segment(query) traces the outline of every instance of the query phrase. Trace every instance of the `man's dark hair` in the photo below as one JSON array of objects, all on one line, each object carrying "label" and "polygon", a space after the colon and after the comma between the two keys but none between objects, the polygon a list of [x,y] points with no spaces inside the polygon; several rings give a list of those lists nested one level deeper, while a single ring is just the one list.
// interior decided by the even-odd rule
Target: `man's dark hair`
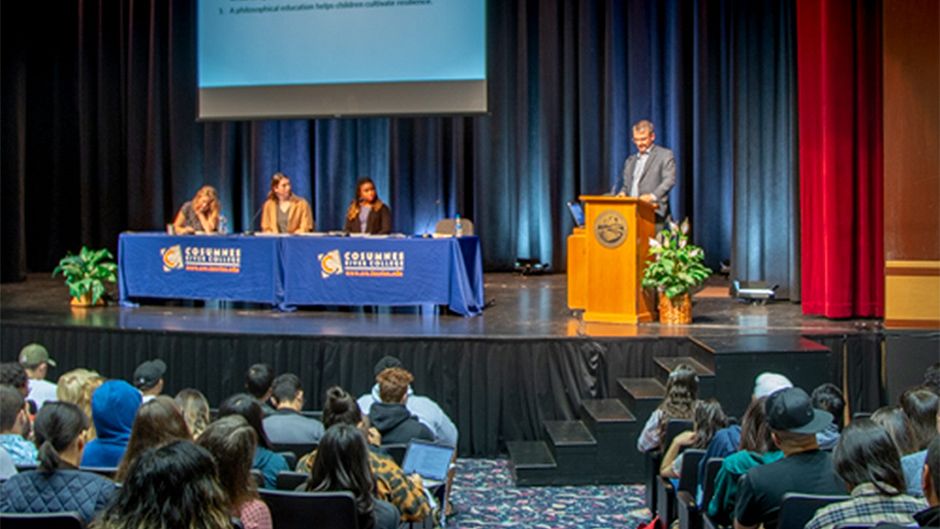
[{"label": "man's dark hair", "polygon": [[843,419],[845,404],[844,396],[840,389],[832,383],[824,383],[813,390],[811,397],[812,407],[826,411],[833,415],[833,422],[841,427]]},{"label": "man's dark hair", "polygon": [[939,395],[940,395],[940,362],[936,362],[926,369],[924,376],[923,386],[928,388]]},{"label": "man's dark hair", "polygon": [[933,487],[933,492],[936,496],[937,499],[940,499],[940,436],[936,436],[928,445],[925,463],[928,467],[931,478],[931,482]]},{"label": "man's dark hair", "polygon": [[246,373],[245,380],[245,387],[248,392],[256,398],[263,399],[269,390],[275,377],[274,369],[269,364],[259,363],[251,366]]},{"label": "man's dark hair", "polygon": [[297,375],[290,373],[285,373],[274,379],[272,386],[272,396],[278,404],[295,399],[302,389],[301,381]]},{"label": "man's dark hair", "polygon": [[[860,419],[854,421],[845,428],[833,452],[833,467],[842,480],[851,488],[866,483],[871,483],[884,495],[894,496],[903,493],[906,489],[904,476],[900,460],[900,455],[886,429],[869,419]],[[884,487],[889,484],[894,490]]]},{"label": "man's dark hair", "polygon": [[27,375],[23,367],[18,362],[8,362],[0,364],[0,384],[11,386],[21,391],[27,387],[28,381]]},{"label": "man's dark hair", "polygon": [[932,439],[937,436],[937,412],[940,405],[940,396],[922,385],[905,391],[900,398],[900,405],[909,421],[916,451],[924,450]]},{"label": "man's dark hair", "polygon": [[0,386],[0,431],[11,431],[14,425],[18,414],[24,407],[24,398],[20,392],[15,388],[5,384]]}]

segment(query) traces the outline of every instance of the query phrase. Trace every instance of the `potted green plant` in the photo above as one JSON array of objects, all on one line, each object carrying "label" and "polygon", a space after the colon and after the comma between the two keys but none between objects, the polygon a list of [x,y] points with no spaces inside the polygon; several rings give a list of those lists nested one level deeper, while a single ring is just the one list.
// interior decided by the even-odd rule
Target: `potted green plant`
[{"label": "potted green plant", "polygon": [[112,260],[113,256],[106,248],[95,251],[83,246],[79,254],[75,255],[70,252],[62,258],[53,272],[53,277],[61,273],[65,278],[65,283],[72,297],[71,305],[85,307],[105,304],[104,295],[106,291],[105,282],[116,283],[117,266]]},{"label": "potted green plant", "polygon": [[699,247],[689,242],[689,220],[685,219],[679,226],[672,219],[668,219],[667,228],[658,233],[655,239],[650,239],[649,253],[651,257],[644,272],[642,285],[647,288],[655,288],[659,296],[659,306],[660,322],[668,324],[683,324],[692,322],[691,305],[691,289],[703,283],[711,275],[711,270],[704,265],[704,251]]}]

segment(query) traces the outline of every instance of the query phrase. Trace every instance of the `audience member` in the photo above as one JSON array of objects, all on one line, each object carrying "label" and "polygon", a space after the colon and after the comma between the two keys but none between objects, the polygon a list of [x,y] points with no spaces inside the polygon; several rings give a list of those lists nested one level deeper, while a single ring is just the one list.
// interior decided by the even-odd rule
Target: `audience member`
[{"label": "audience member", "polygon": [[766,529],[776,529],[780,506],[785,493],[792,492],[815,494],[841,494],[846,489],[833,470],[831,455],[819,449],[815,434],[824,429],[834,418],[827,412],[813,409],[809,395],[802,389],[794,387],[777,391],[768,396],[765,402],[767,419],[775,444],[784,452],[784,459],[750,469],[740,482],[735,509],[735,528],[756,527],[763,524]]},{"label": "audience member", "polygon": [[[435,442],[446,445],[456,447],[458,439],[458,432],[456,426],[438,404],[427,396],[415,395],[410,383],[407,389],[407,399],[405,404],[408,410],[432,431]],[[370,393],[361,396],[357,402],[362,413],[368,415],[373,403],[382,402],[378,377],[384,370],[391,368],[405,368],[399,359],[391,356],[385,356],[378,361],[374,367],[374,374],[376,382]]]},{"label": "audience member", "polygon": [[58,379],[57,390],[57,400],[76,404],[85,414],[89,421],[89,427],[85,435],[86,442],[90,441],[96,437],[96,431],[92,421],[91,400],[93,392],[107,380],[95,371],[80,368],[65,373]]},{"label": "audience member", "polygon": [[7,385],[17,389],[26,400],[29,394],[28,383],[28,377],[22,366],[16,362],[7,362],[5,363],[0,363],[0,385]]},{"label": "audience member", "polygon": [[370,408],[369,416],[371,422],[382,436],[382,443],[387,444],[407,443],[413,439],[434,440],[433,432],[416,418],[406,407],[406,402],[408,398],[407,390],[413,378],[409,372],[401,368],[393,368],[383,370],[377,377],[380,389],[380,401],[374,402]]},{"label": "audience member", "polygon": [[31,466],[37,464],[37,450],[35,445],[24,438],[23,434],[28,430],[29,418],[23,395],[16,389],[7,385],[0,385],[0,447],[6,451],[16,466]]},{"label": "audience member", "polygon": [[56,384],[45,380],[50,366],[55,368],[56,362],[50,358],[47,349],[39,343],[31,343],[22,348],[19,355],[19,362],[27,374],[28,379],[28,392],[27,399],[33,401],[39,410],[46,401],[56,401]]},{"label": "audience member", "polygon": [[827,450],[831,451],[839,440],[845,407],[845,403],[843,395],[840,389],[832,383],[824,383],[813,390],[811,397],[813,407],[830,413],[833,417],[833,422],[828,425],[824,430],[816,434],[818,443],[821,450]]},{"label": "audience member", "polygon": [[219,481],[229,500],[230,512],[241,520],[244,529],[272,529],[273,524],[270,511],[265,503],[260,500],[254,480],[251,475],[251,464],[257,444],[257,437],[253,429],[241,415],[231,415],[217,420],[208,426],[199,438],[198,444],[207,450],[215,457],[219,470]]},{"label": "audience member", "polygon": [[653,412],[645,424],[637,441],[637,449],[642,452],[647,452],[660,448],[666,425],[671,419],[691,419],[694,402],[697,398],[698,384],[698,377],[693,368],[686,364],[679,364],[669,375],[666,383],[664,399]]},{"label": "audience member", "polygon": [[936,437],[930,444],[927,451],[926,463],[923,469],[922,486],[924,496],[929,506],[928,508],[913,515],[920,527],[940,527],[940,437]]},{"label": "audience member", "polygon": [[[420,476],[413,474],[407,477],[392,458],[378,448],[380,441],[378,432],[368,424],[368,418],[362,415],[359,407],[351,395],[337,385],[327,390],[326,399],[323,411],[324,425],[329,428],[337,424],[345,424],[358,427],[369,442],[369,462],[377,487],[377,497],[393,504],[400,511],[402,521],[419,521],[424,519],[431,510]],[[315,450],[301,458],[297,465],[297,471],[310,473],[318,451]]]},{"label": "audience member", "polygon": [[190,388],[179,391],[175,398],[176,404],[179,408],[194,440],[199,438],[210,422],[210,407],[207,399],[200,391]]},{"label": "audience member", "polygon": [[162,393],[165,384],[163,379],[167,366],[163,360],[159,359],[153,359],[141,363],[135,370],[133,376],[133,384],[142,394],[142,402],[145,403]]},{"label": "audience member", "polygon": [[732,520],[737,494],[738,479],[751,469],[758,466],[775,462],[783,458],[783,454],[775,444],[766,417],[765,403],[766,397],[761,397],[752,401],[743,416],[739,450],[723,459],[721,467],[715,479],[713,495],[707,508],[708,514],[722,525],[729,525]]},{"label": "audience member", "polygon": [[37,414],[34,431],[36,442],[39,447],[39,466],[37,470],[20,473],[7,480],[0,490],[0,511],[19,513],[42,513],[76,511],[87,524],[95,514],[106,506],[114,494],[116,488],[113,482],[100,476],[77,469],[84,446],[83,433],[89,420],[75,404],[63,402],[49,402]]},{"label": "audience member", "polygon": [[191,440],[191,435],[184,419],[174,400],[166,396],[158,396],[142,404],[138,410],[133,425],[129,441],[120,464],[115,475],[115,481],[121,483],[125,480],[130,466],[144,450],[162,445],[175,440]]},{"label": "audience member", "polygon": [[805,529],[834,529],[840,525],[855,524],[871,524],[881,522],[914,523],[912,516],[924,507],[923,502],[903,493],[905,484],[897,451],[886,430],[869,419],[855,420],[847,426],[833,453],[833,465],[838,475],[845,483],[852,496],[850,500],[840,502],[820,508]]},{"label": "audience member", "polygon": [[161,447],[146,450],[131,464],[125,481],[113,501],[92,525],[91,529],[153,529],[176,528],[199,529],[225,529],[231,527],[230,516],[227,498],[218,481],[218,468],[213,458],[205,449],[194,444],[190,441],[174,441]]},{"label": "audience member", "polygon": [[924,375],[923,386],[940,395],[940,362],[936,362],[927,368]]},{"label": "audience member", "polygon": [[752,400],[755,400],[767,397],[777,391],[784,389],[792,388],[793,384],[787,377],[778,373],[768,372],[764,372],[755,377],[755,382],[754,389],[752,393]]},{"label": "audience member", "polygon": [[920,479],[926,456],[926,448],[932,440],[937,437],[940,424],[938,417],[940,413],[940,396],[925,387],[921,386],[907,390],[900,398],[902,408],[911,428],[913,445],[916,451],[902,456],[901,462],[906,483],[906,489],[909,494],[917,496],[921,495]]},{"label": "audience member", "polygon": [[271,444],[263,427],[263,414],[259,401],[251,395],[242,393],[234,395],[225,400],[219,408],[219,418],[231,415],[239,415],[246,419],[247,423],[254,429],[257,437],[257,445],[253,459],[252,468],[260,471],[264,479],[264,488],[272,489],[276,488],[276,481],[278,472],[290,470],[283,456],[271,451]]},{"label": "audience member", "polygon": [[290,373],[277,376],[272,385],[272,400],[277,407],[275,412],[265,417],[263,421],[264,427],[270,441],[274,444],[293,444],[318,442],[324,432],[323,424],[319,421],[301,414],[305,401],[304,394],[299,377]]},{"label": "audience member", "polygon": [[327,430],[320,442],[316,459],[307,482],[303,486],[305,490],[314,492],[335,491],[350,491],[355,497],[359,520],[358,526],[363,529],[397,529],[399,522],[399,514],[394,506],[373,496],[376,489],[369,463],[369,451],[365,438],[357,427],[345,424],[335,424]]},{"label": "audience member", "polygon": [[884,406],[873,413],[870,418],[875,422],[885,428],[902,457],[915,452],[913,437],[909,421],[900,406]]},{"label": "audience member", "polygon": [[707,447],[716,433],[727,426],[729,421],[719,402],[713,398],[706,401],[696,401],[693,407],[693,429],[679,434],[672,442],[662,459],[660,469],[660,474],[665,477],[672,478],[680,477],[682,462],[682,451],[688,448],[702,449]]},{"label": "audience member", "polygon": [[12,458],[4,448],[0,447],[0,482],[4,481],[17,474],[17,470]]},{"label": "audience member", "polygon": [[142,399],[140,392],[124,380],[109,380],[101,385],[92,395],[92,419],[97,432],[97,438],[89,442],[84,451],[81,462],[81,466],[113,468],[119,465],[129,441],[134,420]]},{"label": "audience member", "polygon": [[247,392],[255,397],[261,405],[263,415],[268,416],[276,411],[269,403],[272,393],[272,386],[275,375],[274,369],[270,365],[263,363],[259,363],[251,366],[246,373],[245,380],[245,387]]}]

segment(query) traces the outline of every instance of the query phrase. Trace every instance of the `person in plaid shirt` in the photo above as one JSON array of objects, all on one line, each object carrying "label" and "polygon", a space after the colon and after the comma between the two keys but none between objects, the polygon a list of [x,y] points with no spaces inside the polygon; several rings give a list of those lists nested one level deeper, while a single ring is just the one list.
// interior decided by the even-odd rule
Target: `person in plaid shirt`
[{"label": "person in plaid shirt", "polygon": [[900,457],[887,431],[879,425],[868,419],[861,419],[853,422],[845,429],[833,453],[833,464],[836,472],[846,484],[851,492],[851,499],[821,508],[807,525],[805,529],[829,529],[848,524],[871,524],[883,522],[891,522],[909,525],[916,524],[913,515],[926,507],[926,502],[904,494],[905,484],[900,462]]},{"label": "person in plaid shirt", "polygon": [[[380,438],[374,428],[369,428],[367,421],[363,416],[354,398],[339,386],[333,386],[327,390],[327,396],[323,411],[323,422],[326,429],[335,424],[347,424],[360,427],[370,444],[369,462],[378,490],[377,497],[394,505],[401,512],[401,521],[421,521],[430,514],[431,510],[420,476],[416,475],[407,476],[391,457],[379,451]],[[300,458],[295,471],[308,473],[312,470],[316,455],[316,450]]]}]

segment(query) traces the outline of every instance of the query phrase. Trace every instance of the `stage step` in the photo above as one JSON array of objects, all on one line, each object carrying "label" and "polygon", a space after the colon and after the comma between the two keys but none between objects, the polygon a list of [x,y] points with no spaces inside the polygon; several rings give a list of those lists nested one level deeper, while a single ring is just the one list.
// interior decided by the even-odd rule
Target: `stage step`
[{"label": "stage step", "polygon": [[652,413],[665,395],[665,386],[656,378],[649,377],[645,378],[617,378],[617,386],[627,406],[640,421],[645,421]]},{"label": "stage step", "polygon": [[556,462],[550,450],[544,441],[514,441],[506,443],[509,455],[509,462],[511,473],[517,486],[546,485],[554,483],[558,475]]},{"label": "stage step", "polygon": [[582,421],[544,421],[543,425],[546,433],[549,447],[558,466],[557,471],[558,483],[573,484],[571,485],[595,483],[593,472],[595,467],[597,450],[597,441]]},{"label": "stage step", "polygon": [[643,462],[642,456],[633,448],[641,426],[632,412],[618,399],[591,399],[582,401],[581,415],[585,424],[592,433],[597,442],[597,448],[593,476],[596,483],[637,483],[642,479]]},{"label": "stage step", "polygon": [[597,446],[596,440],[586,426],[582,421],[544,421],[544,426],[547,434],[552,446],[556,448],[580,448]]}]

